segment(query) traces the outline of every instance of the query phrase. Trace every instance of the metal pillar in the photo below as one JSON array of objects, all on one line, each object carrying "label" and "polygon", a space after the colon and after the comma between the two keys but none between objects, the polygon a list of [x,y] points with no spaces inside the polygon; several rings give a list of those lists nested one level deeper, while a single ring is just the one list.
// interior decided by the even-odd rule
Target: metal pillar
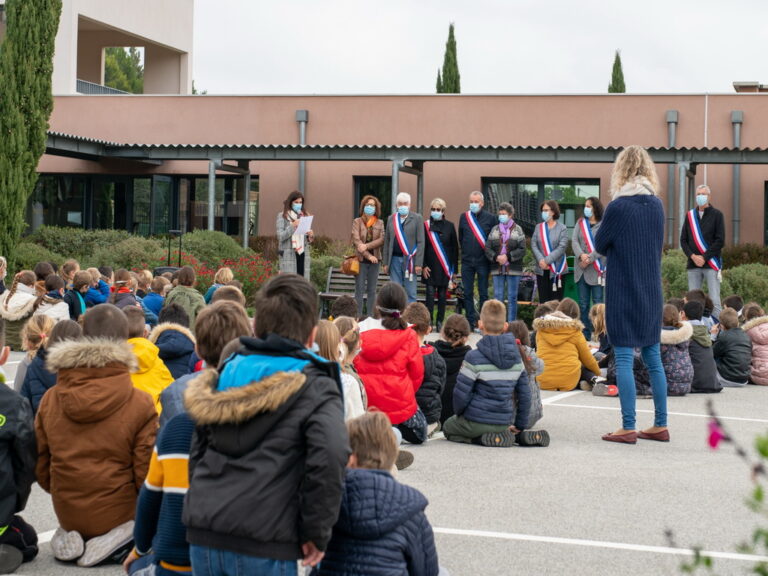
[{"label": "metal pillar", "polygon": [[209,162],[208,189],[208,231],[214,231],[215,209],[215,197],[216,161],[210,159]]},{"label": "metal pillar", "polygon": [[395,211],[397,210],[397,196],[399,192],[399,173],[402,166],[402,161],[396,161],[398,160],[392,162],[392,181],[391,198],[391,202],[392,210]]},{"label": "metal pillar", "polygon": [[[669,164],[667,167],[667,244],[674,245],[674,229],[675,181],[675,165]],[[678,122],[678,111],[671,110],[666,112],[666,118],[668,130],[668,147],[674,148],[676,144],[676,130]]]},{"label": "metal pillar", "polygon": [[[740,241],[740,180],[741,164],[733,164],[733,171],[732,200],[732,209],[733,213],[732,217],[733,227],[733,243],[737,245]],[[741,130],[743,122],[743,111],[732,111],[731,118],[733,133],[733,148],[741,148]]]},{"label": "metal pillar", "polygon": [[680,236],[685,220],[687,209],[687,188],[686,181],[689,164],[685,162],[680,162],[677,164],[678,176],[679,220],[678,221],[678,235],[677,244],[680,248]]},{"label": "metal pillar", "polygon": [[[308,119],[308,110],[297,110],[295,116],[296,120],[299,124],[299,144],[303,146],[306,145],[306,135]],[[306,196],[306,163],[303,159],[299,161],[298,180],[298,191]]]},{"label": "metal pillar", "polygon": [[243,217],[242,224],[243,228],[242,233],[243,238],[242,243],[244,249],[249,248],[250,219],[249,221],[250,211],[250,199],[251,177],[249,166],[249,161],[245,160],[240,160],[238,163],[238,167],[245,171],[242,182],[243,190]]}]

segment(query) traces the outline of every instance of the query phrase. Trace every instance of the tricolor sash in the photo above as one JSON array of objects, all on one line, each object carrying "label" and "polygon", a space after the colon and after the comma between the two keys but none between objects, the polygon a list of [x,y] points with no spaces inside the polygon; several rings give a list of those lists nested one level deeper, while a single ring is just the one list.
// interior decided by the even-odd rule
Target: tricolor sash
[{"label": "tricolor sash", "polygon": [[394,221],[395,237],[406,260],[406,265],[407,279],[409,280],[413,279],[415,268],[415,264],[414,260],[417,252],[417,245],[413,249],[409,249],[405,236],[402,223],[399,214],[395,213],[393,216]]},{"label": "tricolor sash", "polygon": [[429,220],[424,222],[427,234],[427,235],[441,265],[449,280],[452,278],[453,274],[446,252],[438,234],[431,230]]},{"label": "tricolor sash", "polygon": [[474,214],[470,211],[466,211],[465,216],[466,220],[469,227],[475,237],[477,241],[483,249],[485,249],[486,243],[486,236],[483,232],[476,219]]},{"label": "tricolor sash", "polygon": [[[703,237],[700,225],[700,221],[695,209],[693,209],[688,212],[688,220],[696,246],[702,256],[707,252],[708,246]],[[720,280],[722,267],[720,260],[716,257],[712,257],[706,262],[710,267],[718,273],[718,280]]]},{"label": "tricolor sash", "polygon": [[[567,262],[564,254],[563,257],[559,264],[554,263],[550,263],[549,268],[552,278],[553,288],[560,288],[562,285],[561,278],[567,271]],[[542,223],[540,226],[540,236],[541,242],[544,252],[544,256],[547,257],[552,253],[552,249],[546,223]]]},{"label": "tricolor sash", "polygon": [[[595,246],[590,223],[586,218],[582,218],[579,225],[587,250],[590,254],[595,253]],[[599,257],[596,257],[592,265],[598,273],[598,283],[603,286],[605,269]]]}]

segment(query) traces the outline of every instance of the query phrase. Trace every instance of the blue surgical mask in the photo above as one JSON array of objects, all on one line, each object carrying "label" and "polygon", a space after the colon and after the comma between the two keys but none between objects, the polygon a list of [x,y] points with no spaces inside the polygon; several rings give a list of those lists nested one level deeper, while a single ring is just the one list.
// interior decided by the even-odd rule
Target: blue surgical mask
[{"label": "blue surgical mask", "polygon": [[367,205],[365,206],[364,207],[364,213],[369,216],[370,216],[374,215],[376,211],[376,206]]},{"label": "blue surgical mask", "polygon": [[443,215],[444,214],[440,211],[431,211],[431,215],[432,219],[437,221],[442,219]]},{"label": "blue surgical mask", "polygon": [[541,217],[543,222],[548,222],[551,218],[551,212],[547,212],[543,211],[541,213]]},{"label": "blue surgical mask", "polygon": [[399,215],[402,216],[406,216],[408,215],[410,210],[409,206],[398,206],[397,210]]},{"label": "blue surgical mask", "polygon": [[503,214],[498,216],[498,219],[501,224],[506,224],[509,220],[509,216]]},{"label": "blue surgical mask", "polygon": [[472,202],[469,204],[469,208],[472,213],[475,214],[479,213],[479,212],[481,208],[480,204],[476,202]]},{"label": "blue surgical mask", "polygon": [[590,207],[584,207],[583,211],[584,217],[588,219],[592,217],[593,215],[593,209]]},{"label": "blue surgical mask", "polygon": [[708,202],[709,197],[705,194],[700,194],[696,195],[696,202],[699,207],[706,205]]},{"label": "blue surgical mask", "polygon": [[303,205],[304,204],[298,203],[293,203],[292,206],[292,210],[298,214],[299,213],[301,213]]}]

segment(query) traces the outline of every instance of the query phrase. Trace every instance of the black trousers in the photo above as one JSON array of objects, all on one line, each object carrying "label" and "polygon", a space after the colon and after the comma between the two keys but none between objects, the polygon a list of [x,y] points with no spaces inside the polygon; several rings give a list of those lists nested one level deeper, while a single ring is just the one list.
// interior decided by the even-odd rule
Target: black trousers
[{"label": "black trousers", "polygon": [[[539,303],[543,303],[552,300],[562,300],[564,296],[564,289],[562,285],[558,288],[556,283],[554,287],[553,286],[549,270],[544,270],[542,275],[537,275],[537,285],[539,297]],[[565,280],[561,278],[561,285]]]},{"label": "black trousers", "polygon": [[444,322],[447,293],[447,286],[434,286],[428,282],[426,284],[426,295],[425,304],[429,312],[431,322],[434,317],[433,313],[434,307],[434,300],[435,290],[437,290],[438,297],[437,314],[436,322],[440,323]]},{"label": "black trousers", "polygon": [[35,558],[38,552],[38,538],[34,528],[25,521],[20,516],[14,515],[5,532],[0,537],[0,544],[8,544],[20,550],[23,555],[23,561],[28,562]]}]

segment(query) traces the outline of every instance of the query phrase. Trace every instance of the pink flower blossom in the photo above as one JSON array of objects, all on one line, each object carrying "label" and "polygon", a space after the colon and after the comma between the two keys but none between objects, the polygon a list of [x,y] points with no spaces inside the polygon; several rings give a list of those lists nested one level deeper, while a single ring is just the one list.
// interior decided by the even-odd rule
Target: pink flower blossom
[{"label": "pink flower blossom", "polygon": [[716,420],[713,419],[708,423],[709,433],[708,441],[709,445],[713,450],[718,448],[719,444],[722,440],[726,439],[726,435]]}]

